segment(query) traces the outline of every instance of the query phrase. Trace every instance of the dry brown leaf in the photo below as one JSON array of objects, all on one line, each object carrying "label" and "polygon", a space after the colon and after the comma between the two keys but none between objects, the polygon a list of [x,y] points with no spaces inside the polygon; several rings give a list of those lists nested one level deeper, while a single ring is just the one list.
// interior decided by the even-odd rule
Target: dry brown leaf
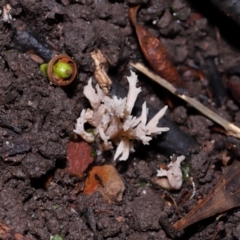
[{"label": "dry brown leaf", "polygon": [[178,73],[177,69],[175,67],[172,63],[168,53],[162,42],[147,31],[145,28],[138,24],[136,19],[139,6],[137,6],[129,9],[129,18],[134,26],[136,31],[140,46],[144,55],[148,61],[150,65],[154,71],[156,73],[170,82],[175,86],[180,88],[184,88],[185,84]]},{"label": "dry brown leaf", "polygon": [[240,206],[240,161],[234,161],[234,163],[229,167],[227,171],[224,175],[219,181],[214,190],[210,192],[207,196],[182,219],[174,224],[173,228],[178,231],[183,229],[201,220],[223,212],[236,207]]},{"label": "dry brown leaf", "polygon": [[111,203],[117,201],[121,201],[125,187],[123,182],[115,167],[111,165],[105,165],[101,166],[97,166],[93,167],[89,174],[88,178],[86,180],[84,188],[84,193],[90,195],[94,193],[95,191],[99,191],[107,202]]}]

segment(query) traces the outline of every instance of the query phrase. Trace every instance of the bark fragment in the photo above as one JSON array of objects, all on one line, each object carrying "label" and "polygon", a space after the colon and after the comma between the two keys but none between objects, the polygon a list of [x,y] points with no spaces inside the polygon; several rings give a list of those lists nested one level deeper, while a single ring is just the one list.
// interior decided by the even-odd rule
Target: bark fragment
[{"label": "bark fragment", "polygon": [[111,79],[108,76],[106,72],[107,72],[109,63],[101,51],[102,50],[97,50],[92,52],[91,51],[91,56],[94,61],[95,65],[95,67],[94,76],[97,81],[101,87],[105,94],[109,94],[110,88],[111,90],[112,83]]}]

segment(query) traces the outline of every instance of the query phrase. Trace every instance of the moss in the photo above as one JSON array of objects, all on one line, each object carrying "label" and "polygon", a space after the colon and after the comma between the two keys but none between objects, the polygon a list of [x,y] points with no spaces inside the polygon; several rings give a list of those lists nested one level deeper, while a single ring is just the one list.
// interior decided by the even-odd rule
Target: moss
[{"label": "moss", "polygon": [[50,240],[64,240],[64,238],[58,234],[54,235],[53,234],[50,238]]},{"label": "moss", "polygon": [[183,180],[186,181],[189,179],[191,171],[191,165],[188,161],[188,163],[186,163],[182,169],[183,176]]}]

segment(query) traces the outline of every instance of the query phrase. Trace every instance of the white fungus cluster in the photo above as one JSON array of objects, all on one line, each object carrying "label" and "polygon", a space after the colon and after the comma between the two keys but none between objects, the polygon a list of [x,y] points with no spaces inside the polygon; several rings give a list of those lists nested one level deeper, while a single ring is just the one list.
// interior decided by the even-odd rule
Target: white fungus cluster
[{"label": "white fungus cluster", "polygon": [[[107,95],[100,89],[99,85],[96,85],[96,91],[92,86],[92,79],[90,78],[87,85],[84,88],[84,94],[91,104],[92,109],[83,109],[77,122],[74,132],[80,135],[86,142],[94,142],[97,135],[102,139],[101,150],[108,150],[113,148],[112,142],[118,146],[113,160],[127,160],[129,156],[130,151],[133,151],[133,140],[140,140],[143,144],[148,145],[150,140],[155,136],[169,130],[169,128],[163,127],[157,127],[159,121],[165,113],[167,109],[167,105],[163,108],[147,123],[147,118],[148,110],[146,106],[146,101],[142,106],[142,114],[138,117],[132,116],[131,113],[138,95],[142,89],[136,87],[136,83],[138,82],[137,75],[131,71],[131,76],[127,78],[129,83],[129,89],[127,97],[122,99],[115,96],[111,97]],[[84,130],[84,123],[88,123],[94,127],[93,132],[88,132]]]},{"label": "white fungus cluster", "polygon": [[168,188],[177,190],[181,188],[183,180],[182,178],[181,163],[185,158],[183,155],[176,158],[170,157],[171,158],[171,162],[167,165],[167,169],[168,170],[164,169],[157,170],[157,177],[167,177],[168,182],[170,186]]}]

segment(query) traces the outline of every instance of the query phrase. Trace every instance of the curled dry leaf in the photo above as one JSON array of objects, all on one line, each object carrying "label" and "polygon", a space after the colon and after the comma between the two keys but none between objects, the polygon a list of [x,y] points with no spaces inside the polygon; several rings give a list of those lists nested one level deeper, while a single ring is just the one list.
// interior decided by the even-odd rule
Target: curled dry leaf
[{"label": "curled dry leaf", "polygon": [[97,166],[93,167],[89,174],[88,178],[86,180],[84,188],[84,193],[90,195],[94,193],[95,191],[99,191],[102,195],[105,200],[110,203],[117,201],[121,201],[125,187],[123,182],[120,176],[115,168],[111,165],[105,165],[101,166]]},{"label": "curled dry leaf", "polygon": [[79,142],[71,142],[68,144],[67,151],[67,157],[68,165],[67,172],[71,175],[81,178],[82,178],[85,172],[89,165],[93,162],[94,158],[93,157],[93,153],[90,145],[87,143],[83,141]]},{"label": "curled dry leaf", "polygon": [[224,175],[219,181],[215,188],[195,207],[183,218],[179,221],[174,224],[173,228],[178,231],[183,229],[201,220],[225,211],[232,209],[232,208],[240,206],[240,161],[235,161],[228,169]]},{"label": "curled dry leaf", "polygon": [[138,24],[136,19],[139,6],[137,6],[129,9],[129,18],[133,25],[134,25],[139,42],[142,51],[147,60],[154,71],[156,73],[170,82],[177,87],[182,88],[186,87],[183,81],[178,73],[177,69],[174,67],[172,63],[168,53],[162,42],[147,31],[145,28]]}]

